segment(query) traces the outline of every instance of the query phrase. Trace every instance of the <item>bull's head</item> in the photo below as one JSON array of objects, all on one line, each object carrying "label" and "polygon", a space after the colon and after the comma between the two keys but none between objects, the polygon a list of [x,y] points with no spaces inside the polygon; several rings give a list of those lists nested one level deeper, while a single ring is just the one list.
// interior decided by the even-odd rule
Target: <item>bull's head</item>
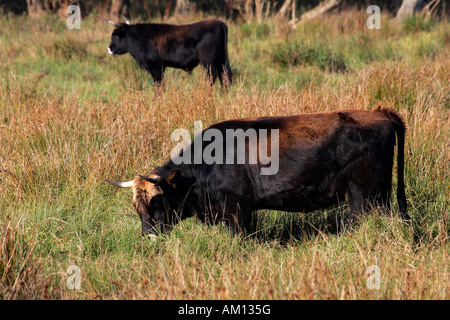
[{"label": "bull's head", "polygon": [[128,52],[126,40],[126,31],[129,24],[130,26],[130,21],[125,18],[125,23],[117,22],[107,19],[105,19],[105,21],[115,26],[115,28],[112,34],[111,38],[111,42],[107,49],[109,54],[115,54],[120,55],[124,54]]},{"label": "bull's head", "polygon": [[175,178],[178,172],[175,172],[162,179],[159,175],[153,174],[149,176],[144,176],[140,175],[134,180],[126,182],[116,182],[105,179],[105,181],[115,186],[125,188],[132,188],[133,192],[133,205],[141,219],[142,227],[142,235],[147,235],[152,238],[156,238],[158,234],[167,231],[176,221],[177,217],[173,209],[178,208],[172,208],[168,197],[172,193],[175,188]]}]

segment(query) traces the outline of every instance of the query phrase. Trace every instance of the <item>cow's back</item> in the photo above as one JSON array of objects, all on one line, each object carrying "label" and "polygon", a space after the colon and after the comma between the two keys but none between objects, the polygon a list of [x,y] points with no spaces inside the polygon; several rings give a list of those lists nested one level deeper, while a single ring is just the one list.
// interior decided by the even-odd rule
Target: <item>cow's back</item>
[{"label": "cow's back", "polygon": [[[347,185],[346,179],[357,162],[375,166],[376,161],[384,162],[382,170],[392,166],[393,150],[395,142],[395,129],[391,121],[383,112],[359,110],[343,110],[345,111],[295,115],[289,116],[252,118],[220,122],[210,127],[221,130],[224,135],[227,129],[260,130],[278,130],[279,136],[278,152],[279,156],[279,168],[275,175],[261,175],[257,165],[225,165],[228,175],[225,179],[235,186],[240,179],[246,183],[234,188],[244,194],[250,194],[256,208],[276,209],[290,211],[309,211],[328,206],[345,196]],[[211,170],[209,175],[219,182],[222,170]]]}]

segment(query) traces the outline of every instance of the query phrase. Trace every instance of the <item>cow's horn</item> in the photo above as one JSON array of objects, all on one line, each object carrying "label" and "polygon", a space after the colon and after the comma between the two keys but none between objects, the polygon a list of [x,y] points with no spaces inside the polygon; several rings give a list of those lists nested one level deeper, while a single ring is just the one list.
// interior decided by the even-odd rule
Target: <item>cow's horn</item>
[{"label": "cow's horn", "polygon": [[121,23],[115,22],[106,18],[103,19],[106,21],[106,22],[115,26],[117,26]]},{"label": "cow's horn", "polygon": [[133,180],[126,182],[119,182],[111,181],[107,179],[105,179],[103,180],[115,186],[123,188],[128,188],[132,187],[135,180]]},{"label": "cow's horn", "polygon": [[160,176],[153,174],[152,175],[148,177],[141,175],[139,175],[139,177],[145,180],[154,184],[158,184],[159,183],[161,179]]},{"label": "cow's horn", "polygon": [[125,15],[123,17],[126,24],[129,25],[130,25],[130,21],[127,19]]}]

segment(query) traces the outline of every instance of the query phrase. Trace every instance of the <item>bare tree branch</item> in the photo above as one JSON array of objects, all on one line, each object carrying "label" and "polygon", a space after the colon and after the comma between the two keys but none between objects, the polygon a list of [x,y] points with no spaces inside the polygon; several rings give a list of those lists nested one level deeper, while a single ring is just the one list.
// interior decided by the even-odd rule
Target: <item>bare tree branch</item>
[{"label": "bare tree branch", "polygon": [[291,7],[292,0],[285,0],[282,6],[278,12],[277,11],[276,17],[277,19],[285,17],[287,15],[290,5]]},{"label": "bare tree branch", "polygon": [[399,20],[399,21],[404,19],[413,15],[419,0],[403,0],[402,4],[398,11],[397,10],[396,19]]},{"label": "bare tree branch", "polygon": [[294,28],[298,25],[307,21],[314,19],[327,12],[339,5],[342,1],[343,0],[326,0],[312,10],[306,12],[297,19],[292,19],[290,22],[291,26]]}]

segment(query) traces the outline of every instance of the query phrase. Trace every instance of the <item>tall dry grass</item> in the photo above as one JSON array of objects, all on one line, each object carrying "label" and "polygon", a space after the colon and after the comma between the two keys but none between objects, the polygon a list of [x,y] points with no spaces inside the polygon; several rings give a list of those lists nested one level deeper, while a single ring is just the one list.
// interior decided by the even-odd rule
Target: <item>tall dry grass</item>
[{"label": "tall dry grass", "polygon": [[[70,33],[59,20],[49,17],[44,22],[1,18],[0,28],[14,30],[11,36],[0,35],[0,62],[2,66],[0,90],[0,297],[4,299],[97,299],[417,299],[448,299],[450,278],[448,238],[449,234],[448,211],[450,189],[449,166],[449,78],[450,70],[448,21],[437,21],[426,27],[398,26],[385,16],[380,33],[367,33],[363,12],[356,11],[328,17],[293,31],[270,20],[264,26],[230,24],[230,56],[235,77],[234,85],[225,92],[208,86],[199,67],[191,77],[179,71],[168,70],[162,95],[155,94],[148,75],[137,68],[130,57],[105,57],[111,29],[92,17],[85,21],[79,33]],[[320,211],[310,214],[263,211],[257,214],[259,228],[253,237],[233,237],[221,226],[205,226],[192,219],[179,223],[171,233],[154,243],[140,239],[140,220],[131,207],[131,195],[126,191],[113,189],[102,182],[104,178],[125,180],[149,171],[166,160],[175,144],[169,136],[177,128],[193,129],[194,121],[201,120],[204,126],[227,119],[268,115],[282,115],[343,109],[373,109],[379,104],[398,110],[408,124],[406,151],[406,190],[412,222],[401,222],[394,211],[386,216],[374,210],[363,217],[357,224],[340,226],[340,210]],[[280,66],[274,60],[281,42],[300,42],[318,48],[316,55],[338,54],[345,65],[345,72],[322,67],[313,58],[309,63]],[[70,290],[66,284],[70,264],[81,268],[82,284],[81,290]],[[367,267],[377,265],[380,269],[380,289],[368,289]]]}]

